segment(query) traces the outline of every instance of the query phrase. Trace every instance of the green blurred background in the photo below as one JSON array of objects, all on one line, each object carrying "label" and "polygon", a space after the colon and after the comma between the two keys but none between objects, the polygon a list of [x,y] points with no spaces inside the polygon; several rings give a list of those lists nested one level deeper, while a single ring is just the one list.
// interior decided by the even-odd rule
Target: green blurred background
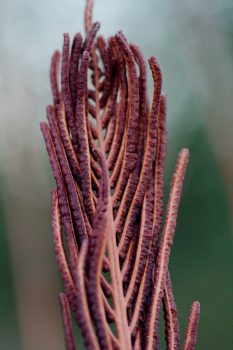
[{"label": "green blurred background", "polygon": [[[166,194],[177,154],[183,145],[190,149],[190,161],[184,188],[170,264],[175,296],[178,307],[181,332],[183,337],[191,303],[196,299],[201,301],[201,317],[196,350],[216,349],[227,350],[233,349],[233,228],[233,75],[233,0],[144,0],[127,0],[123,1],[105,0],[95,0],[94,18],[102,23],[101,33],[108,36],[122,29],[130,41],[135,42],[141,47],[146,57],[157,55],[163,71],[164,81],[163,90],[168,99],[168,156],[166,166]],[[57,296],[61,288],[55,262],[52,245],[49,200],[49,191],[53,183],[53,179],[39,128],[39,121],[45,119],[45,107],[51,100],[48,77],[50,58],[55,48],[61,48],[63,32],[75,33],[83,30],[84,0],[43,0],[36,2],[29,0],[0,0],[0,207],[0,348],[6,350],[64,350],[63,334]]]}]

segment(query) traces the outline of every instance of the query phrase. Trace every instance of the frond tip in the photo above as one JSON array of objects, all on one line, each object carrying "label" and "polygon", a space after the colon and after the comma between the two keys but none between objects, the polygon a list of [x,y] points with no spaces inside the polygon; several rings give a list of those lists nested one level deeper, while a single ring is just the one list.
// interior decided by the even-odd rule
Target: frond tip
[{"label": "frond tip", "polygon": [[[68,34],[64,34],[62,54],[56,51],[52,57],[50,75],[53,105],[47,107],[48,124],[42,121],[41,128],[57,186],[51,192],[53,240],[56,258],[65,292],[60,294],[60,300],[67,350],[76,350],[72,329],[71,313],[79,328],[87,350],[153,350],[159,347],[158,327],[161,303],[164,309],[166,350],[178,350],[180,346],[179,324],[168,265],[175,229],[178,209],[189,153],[187,149],[182,149],[177,160],[163,224],[163,187],[164,163],[166,155],[166,99],[162,92],[162,73],[156,58],[151,56],[148,60],[153,80],[153,98],[150,106],[148,95],[146,61],[136,44],[129,44],[121,31],[107,41],[97,34],[100,27],[98,22],[92,23],[93,0],[87,0],[85,15],[86,38],[79,33],[75,35],[72,43]],[[197,301],[192,306],[183,350],[194,350],[200,307]],[[58,83],[60,57],[61,61],[61,84]]]},{"label": "frond tip", "polygon": [[65,333],[65,338],[67,349],[68,350],[76,350],[76,348],[74,340],[72,328],[70,311],[68,301],[65,294],[64,293],[60,293],[59,297],[62,314],[63,320],[64,329]]},{"label": "frond tip", "polygon": [[196,341],[197,329],[199,321],[200,311],[200,304],[198,301],[194,301],[191,307],[189,319],[187,329],[184,345],[184,350],[193,350],[195,346]]}]

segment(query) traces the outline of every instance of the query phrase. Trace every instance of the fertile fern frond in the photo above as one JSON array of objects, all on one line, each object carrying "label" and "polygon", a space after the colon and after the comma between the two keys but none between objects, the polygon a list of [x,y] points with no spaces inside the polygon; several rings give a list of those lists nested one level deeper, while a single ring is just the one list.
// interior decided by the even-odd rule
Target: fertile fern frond
[{"label": "fertile fern frond", "polygon": [[[122,31],[105,41],[103,37],[97,35],[100,26],[98,22],[92,24],[92,1],[87,1],[85,16],[86,35],[83,40],[80,33],[76,34],[71,45],[69,35],[65,34],[60,68],[60,54],[57,50],[52,57],[50,76],[54,104],[47,108],[48,123],[40,123],[56,182],[56,189],[52,190],[52,217],[54,246],[58,265],[65,290],[60,296],[67,350],[76,349],[73,336],[70,309],[79,327],[87,349],[144,349],[149,350],[158,348],[158,326],[161,303],[164,308],[167,349],[180,349],[179,329],[168,264],[176,223],[177,212],[188,159],[188,149],[182,149],[178,157],[171,185],[164,224],[162,226],[163,204],[163,173],[166,150],[166,99],[162,92],[162,72],[155,57],[148,58],[154,85],[153,99],[150,106],[147,88],[146,63],[140,50],[136,45],[128,43]],[[199,304],[195,302],[192,308],[184,346],[185,350],[194,349],[199,313]],[[111,329],[114,322],[116,333]]]}]

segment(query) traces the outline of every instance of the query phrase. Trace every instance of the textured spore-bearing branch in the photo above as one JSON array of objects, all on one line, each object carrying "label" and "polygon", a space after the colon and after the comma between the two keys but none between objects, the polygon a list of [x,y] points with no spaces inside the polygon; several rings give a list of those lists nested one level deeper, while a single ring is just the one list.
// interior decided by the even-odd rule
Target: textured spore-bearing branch
[{"label": "textured spore-bearing branch", "polygon": [[[56,258],[64,286],[64,293],[60,293],[60,299],[67,350],[76,350],[70,312],[80,329],[86,349],[153,350],[159,347],[158,326],[161,304],[164,310],[166,347],[170,350],[180,350],[179,329],[176,306],[174,301],[171,278],[168,269],[169,257],[174,235],[177,214],[185,172],[188,161],[188,150],[184,149],[179,153],[173,177],[164,223],[162,226],[163,208],[163,173],[166,150],[166,98],[162,94],[162,75],[160,67],[155,57],[148,58],[154,86],[153,98],[150,106],[147,88],[146,62],[140,50],[136,45],[128,43],[123,33],[119,32],[107,41],[97,34],[100,26],[98,22],[92,24],[92,13],[93,1],[88,0],[85,12],[85,38],[79,33],[75,35],[72,44],[68,34],[64,34],[62,54],[56,51],[52,57],[50,74],[53,102],[47,109],[48,123],[40,123],[56,183],[56,189],[52,190],[52,215],[53,237]],[[198,302],[193,302],[184,345],[185,350],[194,349],[200,307]]]}]

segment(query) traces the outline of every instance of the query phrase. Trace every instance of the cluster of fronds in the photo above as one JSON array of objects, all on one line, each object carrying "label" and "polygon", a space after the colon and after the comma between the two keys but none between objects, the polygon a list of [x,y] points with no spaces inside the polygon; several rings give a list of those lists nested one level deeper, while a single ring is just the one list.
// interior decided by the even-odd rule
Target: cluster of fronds
[{"label": "cluster of fronds", "polygon": [[[85,17],[86,35],[84,41],[80,33],[75,36],[71,47],[69,35],[65,33],[61,62],[61,84],[58,83],[60,53],[56,51],[52,58],[50,75],[54,104],[47,108],[48,124],[40,123],[57,186],[52,192],[52,218],[55,252],[65,291],[60,296],[67,350],[76,350],[72,329],[70,309],[79,327],[87,349],[158,349],[158,326],[161,302],[164,310],[167,349],[180,349],[179,328],[168,265],[183,181],[188,160],[188,149],[183,149],[179,154],[171,185],[164,224],[162,226],[163,188],[163,172],[166,149],[166,98],[161,94],[162,76],[160,68],[155,57],[150,57],[149,62],[154,84],[153,100],[150,107],[147,89],[146,63],[140,50],[136,45],[128,43],[121,31],[107,41],[97,34],[99,23],[91,24],[92,1],[87,1]],[[199,313],[199,302],[193,302],[184,345],[185,350],[194,349]]]}]

